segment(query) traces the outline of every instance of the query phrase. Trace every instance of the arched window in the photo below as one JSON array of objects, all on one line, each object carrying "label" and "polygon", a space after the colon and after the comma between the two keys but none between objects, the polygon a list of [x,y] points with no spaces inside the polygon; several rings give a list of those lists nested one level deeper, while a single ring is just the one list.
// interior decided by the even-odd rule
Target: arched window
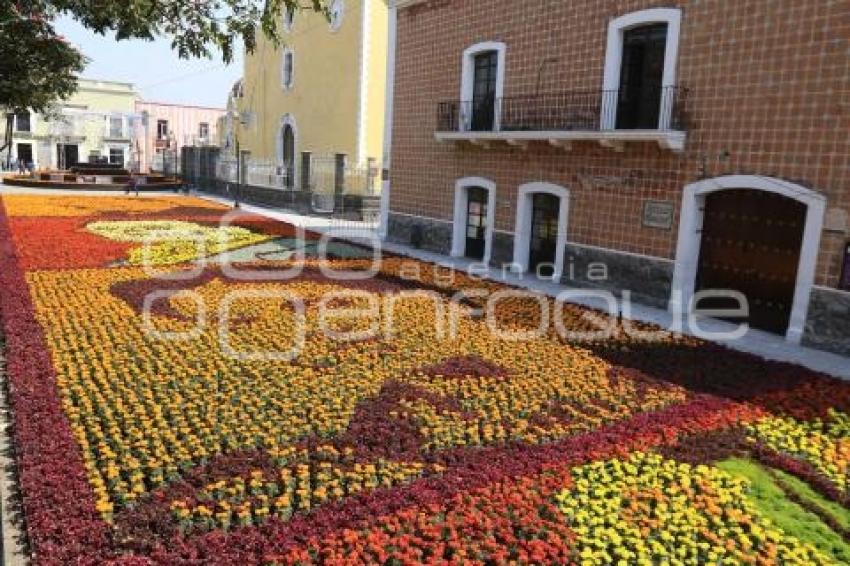
[{"label": "arched window", "polygon": [[285,174],[284,183],[287,189],[292,189],[295,185],[295,136],[293,128],[290,124],[284,124],[282,132],[282,146],[283,166]]}]

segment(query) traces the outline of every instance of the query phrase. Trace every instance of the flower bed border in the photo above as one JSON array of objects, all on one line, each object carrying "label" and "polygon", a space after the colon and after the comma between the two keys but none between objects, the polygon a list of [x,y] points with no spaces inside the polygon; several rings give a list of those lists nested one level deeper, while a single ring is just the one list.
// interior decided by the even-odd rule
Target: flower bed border
[{"label": "flower bed border", "polygon": [[11,441],[14,445],[27,537],[34,562],[52,564],[97,562],[99,557],[104,558],[109,539],[108,528],[95,509],[94,499],[80,453],[63,410],[56,385],[56,374],[43,331],[35,317],[34,307],[24,273],[18,263],[4,202],[0,198],[0,290],[0,321],[5,339],[5,351],[9,406],[12,413]]}]

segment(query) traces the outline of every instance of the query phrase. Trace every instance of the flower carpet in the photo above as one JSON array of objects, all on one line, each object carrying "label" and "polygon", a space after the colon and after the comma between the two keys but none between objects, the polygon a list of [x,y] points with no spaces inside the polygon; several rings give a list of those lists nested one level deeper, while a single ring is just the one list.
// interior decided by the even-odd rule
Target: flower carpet
[{"label": "flower carpet", "polygon": [[[850,385],[793,365],[767,361],[686,337],[671,335],[649,341],[620,330],[606,340],[567,341],[552,331],[518,341],[498,334],[481,315],[487,297],[506,287],[387,253],[370,274],[371,254],[346,252],[327,261],[314,258],[320,236],[246,213],[229,218],[227,209],[199,199],[13,195],[0,200],[0,305],[16,468],[28,549],[35,563],[46,564],[745,564],[841,564],[841,552],[778,524],[749,498],[756,486],[715,464],[733,456],[800,481],[831,505],[846,509],[850,495]],[[559,307],[548,301],[508,296],[492,307],[500,330],[524,331]],[[850,544],[850,531],[819,505],[798,504],[838,538]],[[567,305],[559,315],[570,330],[592,329],[587,309]],[[297,261],[280,245],[302,238],[310,252]],[[241,250],[270,249],[267,261]],[[232,252],[238,260],[230,269],[219,258]],[[450,320],[451,336],[438,322]]]}]

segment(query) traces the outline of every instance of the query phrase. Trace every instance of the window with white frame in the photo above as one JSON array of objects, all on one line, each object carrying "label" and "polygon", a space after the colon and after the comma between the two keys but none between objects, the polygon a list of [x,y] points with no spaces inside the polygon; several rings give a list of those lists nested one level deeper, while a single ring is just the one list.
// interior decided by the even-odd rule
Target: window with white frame
[{"label": "window with white frame", "polygon": [[458,112],[459,128],[464,131],[498,131],[500,126],[499,104],[503,96],[505,76],[505,61],[506,45],[501,42],[483,42],[471,46],[464,51],[462,58],[461,92]]},{"label": "window with white frame", "polygon": [[205,122],[201,122],[199,125],[199,137],[202,141],[208,139],[209,135],[209,124]]},{"label": "window with white frame", "polygon": [[603,82],[603,95],[601,121],[603,129],[670,129],[673,110],[677,96],[676,74],[681,18],[681,10],[672,8],[653,8],[625,14],[609,22]]},{"label": "window with white frame", "polygon": [[157,120],[157,139],[162,140],[167,139],[169,131],[168,128],[168,120]]},{"label": "window with white frame", "polygon": [[284,49],[282,67],[282,84],[283,88],[288,89],[292,88],[294,79],[294,52],[290,49]]},{"label": "window with white frame", "polygon": [[341,27],[344,14],[344,4],[343,0],[333,0],[329,7],[329,24],[332,31],[336,31]]}]

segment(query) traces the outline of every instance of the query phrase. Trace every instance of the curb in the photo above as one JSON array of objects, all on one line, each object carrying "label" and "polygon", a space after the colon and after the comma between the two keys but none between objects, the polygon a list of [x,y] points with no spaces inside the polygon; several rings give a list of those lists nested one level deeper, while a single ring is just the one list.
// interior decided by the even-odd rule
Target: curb
[{"label": "curb", "polygon": [[5,370],[4,345],[0,338],[0,529],[2,533],[2,565],[7,566],[23,566],[29,563],[22,544],[24,536],[19,526],[20,522],[15,512],[14,507],[20,504],[16,488],[14,476],[15,465],[12,453],[12,445],[11,438],[12,426],[11,413],[9,408],[7,391],[8,383]]}]

